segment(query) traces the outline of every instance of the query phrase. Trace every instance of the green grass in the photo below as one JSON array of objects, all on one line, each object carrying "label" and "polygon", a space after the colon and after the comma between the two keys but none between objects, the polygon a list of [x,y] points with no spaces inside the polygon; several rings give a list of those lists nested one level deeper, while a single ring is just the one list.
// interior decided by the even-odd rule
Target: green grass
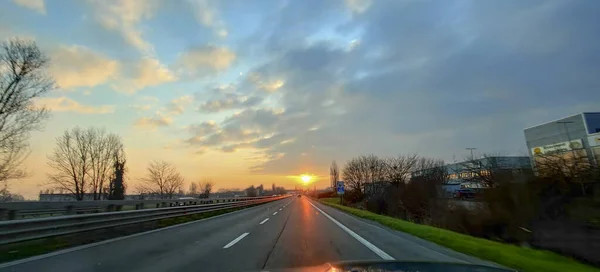
[{"label": "green grass", "polygon": [[47,238],[49,239],[30,241],[21,243],[17,246],[12,246],[0,251],[0,262],[6,262],[24,258],[37,255],[43,254],[65,248],[69,246],[69,244],[66,240],[59,238]]},{"label": "green grass", "polygon": [[380,223],[393,229],[401,231],[413,235],[459,252],[465,253],[476,257],[494,262],[504,266],[524,271],[600,271],[600,269],[580,263],[573,259],[551,252],[543,250],[530,249],[470,236],[443,229],[417,224],[391,217],[377,214],[367,211],[348,207],[340,205],[338,198],[325,198],[318,200],[322,203],[349,213],[359,217],[371,220]]}]

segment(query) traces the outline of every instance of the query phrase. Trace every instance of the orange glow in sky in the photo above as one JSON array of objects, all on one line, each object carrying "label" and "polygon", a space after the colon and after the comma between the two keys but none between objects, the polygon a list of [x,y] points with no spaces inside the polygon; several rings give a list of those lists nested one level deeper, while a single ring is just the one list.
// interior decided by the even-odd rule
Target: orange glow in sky
[{"label": "orange glow in sky", "polygon": [[301,178],[302,182],[306,185],[306,184],[310,183],[310,182],[312,179],[313,178],[309,175],[302,175]]}]

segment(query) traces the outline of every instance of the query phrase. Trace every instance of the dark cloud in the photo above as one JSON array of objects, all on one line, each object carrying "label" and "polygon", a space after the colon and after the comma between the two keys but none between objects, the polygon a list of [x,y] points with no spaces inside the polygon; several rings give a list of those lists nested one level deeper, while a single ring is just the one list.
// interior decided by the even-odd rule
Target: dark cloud
[{"label": "dark cloud", "polygon": [[[600,36],[596,34],[600,19],[594,11],[600,9],[600,1],[402,1],[372,1],[372,7],[343,21],[344,5],[334,1],[317,1],[316,8],[303,1],[292,1],[262,25],[261,34],[253,37],[270,57],[269,61],[251,70],[268,80],[279,79],[286,83],[276,92],[284,111],[279,113],[265,109],[249,109],[222,122],[220,126],[255,132],[254,138],[227,144],[224,152],[247,147],[262,148],[270,161],[252,168],[258,172],[289,173],[307,165],[322,167],[334,159],[341,161],[351,156],[366,153],[389,155],[417,152],[424,155],[450,160],[464,158],[465,147],[478,147],[481,152],[498,152],[508,154],[525,152],[522,128],[579,111],[597,111],[600,107],[600,81],[596,74],[600,69]],[[306,38],[325,26],[338,30],[337,35],[359,34],[360,45],[352,50],[332,41],[307,42]],[[284,144],[280,142],[294,138]]]}]

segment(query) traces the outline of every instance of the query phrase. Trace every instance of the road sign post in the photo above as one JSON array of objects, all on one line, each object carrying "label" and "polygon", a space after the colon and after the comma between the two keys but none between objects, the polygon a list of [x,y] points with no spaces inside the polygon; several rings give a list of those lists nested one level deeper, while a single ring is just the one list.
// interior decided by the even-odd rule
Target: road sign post
[{"label": "road sign post", "polygon": [[345,188],[344,183],[343,181],[337,181],[336,188],[337,194],[340,195],[340,204],[344,205],[343,204],[343,196],[345,192]]}]

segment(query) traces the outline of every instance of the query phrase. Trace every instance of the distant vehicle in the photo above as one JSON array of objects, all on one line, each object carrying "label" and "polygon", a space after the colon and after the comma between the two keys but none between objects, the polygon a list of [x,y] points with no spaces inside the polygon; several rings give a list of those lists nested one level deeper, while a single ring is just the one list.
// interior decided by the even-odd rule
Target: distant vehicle
[{"label": "distant vehicle", "polygon": [[454,192],[454,198],[458,198],[463,200],[475,198],[479,191],[479,190],[471,188],[468,188],[464,189],[460,189]]},{"label": "distant vehicle", "polygon": [[301,194],[298,194],[297,197],[300,198],[301,196]]}]

